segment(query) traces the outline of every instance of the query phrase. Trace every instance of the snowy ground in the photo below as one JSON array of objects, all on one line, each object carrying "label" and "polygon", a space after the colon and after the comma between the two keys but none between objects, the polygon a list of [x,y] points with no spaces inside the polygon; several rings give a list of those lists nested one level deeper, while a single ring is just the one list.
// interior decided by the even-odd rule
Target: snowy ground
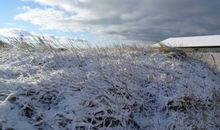
[{"label": "snowy ground", "polygon": [[37,129],[48,130],[107,130],[111,129],[118,130],[200,130],[220,130],[220,77],[215,74],[207,65],[191,58],[168,53],[151,52],[140,48],[116,47],[111,49],[99,49],[56,51],[36,48],[28,49],[10,48],[12,49],[1,48],[0,59],[0,129],[17,130],[33,130]]}]

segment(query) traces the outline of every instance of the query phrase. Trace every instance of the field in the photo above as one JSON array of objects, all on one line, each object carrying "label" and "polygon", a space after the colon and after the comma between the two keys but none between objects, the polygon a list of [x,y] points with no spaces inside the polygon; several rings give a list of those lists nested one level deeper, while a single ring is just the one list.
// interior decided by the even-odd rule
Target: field
[{"label": "field", "polygon": [[146,46],[125,45],[100,48],[96,47],[80,48],[57,49],[43,45],[34,47],[24,44],[15,46],[5,45],[1,47],[0,60],[0,129],[15,130],[74,130],[161,130],[220,130],[220,78],[217,72],[211,67],[202,61],[195,58],[180,51],[164,51],[163,49],[153,50]]}]

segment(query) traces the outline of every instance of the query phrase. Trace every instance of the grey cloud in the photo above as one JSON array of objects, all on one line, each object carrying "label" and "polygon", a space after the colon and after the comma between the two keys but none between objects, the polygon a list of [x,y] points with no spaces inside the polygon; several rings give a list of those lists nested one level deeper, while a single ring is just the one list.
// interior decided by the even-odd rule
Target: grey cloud
[{"label": "grey cloud", "polygon": [[[94,32],[100,35],[119,35],[127,38],[133,40],[150,40],[159,41],[165,38],[176,36],[204,35],[211,34],[220,34],[220,23],[219,25],[220,17],[220,0],[84,0],[87,2],[82,2],[79,0],[78,4],[73,4],[72,7],[65,8],[65,5],[53,3],[54,4],[43,3],[47,0],[38,0],[42,3],[55,6],[63,9],[67,12],[73,12],[80,15],[81,13],[80,11],[88,12],[97,17],[89,19],[89,15],[87,19],[75,19],[73,15],[62,23],[77,23],[83,28],[89,26]],[[70,3],[70,0],[64,0],[63,3]],[[96,29],[100,29],[98,33],[96,31]]]}]

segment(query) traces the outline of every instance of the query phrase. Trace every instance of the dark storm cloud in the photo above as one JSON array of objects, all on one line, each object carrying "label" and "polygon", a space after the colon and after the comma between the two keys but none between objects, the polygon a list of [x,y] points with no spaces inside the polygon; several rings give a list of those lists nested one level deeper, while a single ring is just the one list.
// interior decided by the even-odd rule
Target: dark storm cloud
[{"label": "dark storm cloud", "polygon": [[[64,0],[61,2],[58,0],[51,1],[43,0],[36,0],[34,1],[43,5],[48,5],[54,9],[61,8],[66,11],[59,13],[60,14],[72,12],[74,15],[60,17],[59,21],[55,20],[48,22],[50,20],[41,18],[31,17],[27,17],[28,11],[20,15],[16,18],[23,20],[30,21],[34,24],[39,25],[45,28],[61,30],[65,30],[66,25],[68,25],[68,31],[73,31],[77,29],[87,29],[87,27],[92,30],[99,35],[117,35],[123,37],[127,39],[138,40],[150,40],[159,41],[165,38],[176,36],[206,35],[209,34],[220,34],[220,0],[80,0],[74,2],[70,0]],[[50,27],[53,21],[60,26]],[[43,23],[37,22],[39,21]]]}]

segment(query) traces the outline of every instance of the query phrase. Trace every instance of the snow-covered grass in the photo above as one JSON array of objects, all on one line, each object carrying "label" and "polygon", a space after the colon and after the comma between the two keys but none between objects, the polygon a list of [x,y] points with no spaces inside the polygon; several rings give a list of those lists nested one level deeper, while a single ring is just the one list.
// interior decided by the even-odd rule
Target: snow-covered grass
[{"label": "snow-covered grass", "polygon": [[220,52],[210,51],[208,52],[196,52],[190,53],[191,56],[202,61],[206,63],[215,71],[220,72]]},{"label": "snow-covered grass", "polygon": [[118,46],[102,48],[96,48],[92,47],[82,49],[78,48],[62,49],[55,49],[48,47],[39,47],[24,46],[20,47],[0,47],[0,62],[0,129],[29,130],[35,129],[52,130],[112,130],[176,130],[216,130],[220,129],[220,78],[205,64],[200,61],[189,57],[177,51],[171,52],[152,51],[148,48],[143,46]]}]

